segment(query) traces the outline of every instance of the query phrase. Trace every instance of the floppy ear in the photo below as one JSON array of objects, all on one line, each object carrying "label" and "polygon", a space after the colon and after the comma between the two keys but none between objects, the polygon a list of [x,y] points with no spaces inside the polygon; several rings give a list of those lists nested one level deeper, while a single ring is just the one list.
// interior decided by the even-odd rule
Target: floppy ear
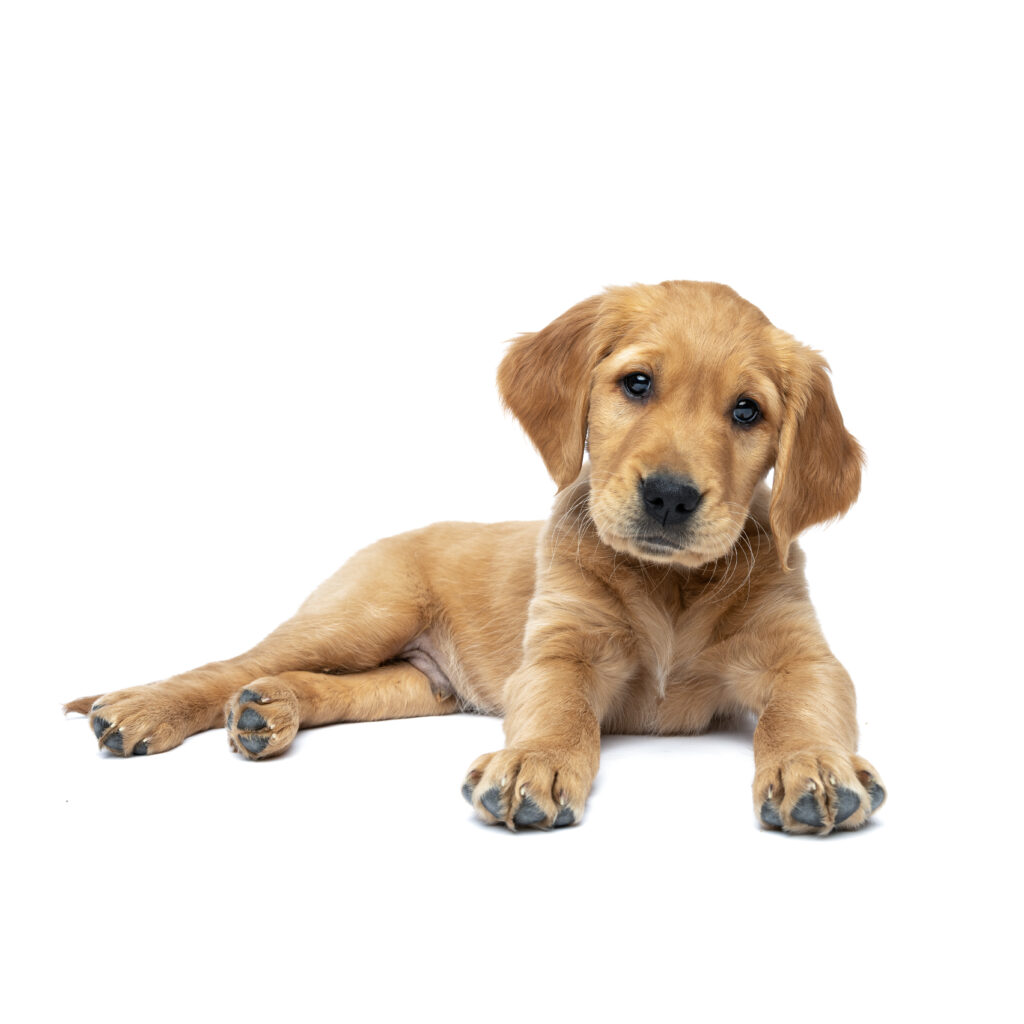
[{"label": "floppy ear", "polygon": [[782,567],[788,570],[788,553],[793,539],[807,527],[839,517],[847,511],[859,494],[863,453],[860,445],[846,430],[834,394],[825,360],[818,354],[787,337],[791,345],[792,361],[782,388],[786,400],[775,465],[769,519]]},{"label": "floppy ear", "polygon": [[498,370],[498,385],[504,405],[520,422],[543,458],[548,471],[561,489],[574,481],[582,465],[586,436],[592,371],[599,358],[595,327],[605,297],[595,296],[577,304],[539,332],[522,335],[513,341]]}]

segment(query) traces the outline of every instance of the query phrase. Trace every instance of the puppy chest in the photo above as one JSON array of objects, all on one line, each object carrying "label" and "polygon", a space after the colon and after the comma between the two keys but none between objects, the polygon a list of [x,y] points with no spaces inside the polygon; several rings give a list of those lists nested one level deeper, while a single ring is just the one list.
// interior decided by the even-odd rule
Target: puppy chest
[{"label": "puppy chest", "polygon": [[718,616],[703,609],[662,608],[656,607],[647,609],[636,630],[640,674],[662,699],[670,689],[683,689],[694,686],[714,673],[705,655],[714,642],[714,634]]}]

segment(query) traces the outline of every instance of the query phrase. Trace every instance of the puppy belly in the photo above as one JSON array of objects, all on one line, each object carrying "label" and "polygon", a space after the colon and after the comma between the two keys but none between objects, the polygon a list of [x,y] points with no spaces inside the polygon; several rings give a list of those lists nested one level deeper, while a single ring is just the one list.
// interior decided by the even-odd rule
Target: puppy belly
[{"label": "puppy belly", "polygon": [[398,656],[397,660],[403,660],[412,665],[427,677],[432,691],[438,699],[444,699],[457,693],[450,679],[448,659],[435,643],[429,632],[416,637]]}]

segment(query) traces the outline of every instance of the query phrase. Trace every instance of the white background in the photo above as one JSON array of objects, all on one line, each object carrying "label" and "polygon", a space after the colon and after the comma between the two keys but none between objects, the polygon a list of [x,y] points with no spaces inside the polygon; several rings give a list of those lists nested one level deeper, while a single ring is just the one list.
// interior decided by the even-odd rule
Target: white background
[{"label": "white background", "polygon": [[[0,17],[4,657],[6,697],[4,887],[6,997],[73,1020],[270,1018],[704,1020],[793,1016],[1011,1020],[1020,960],[1020,626],[1021,196],[1019,57],[1010,4],[382,3],[37,3],[7,3]],[[585,824],[553,834],[514,834],[476,824],[458,792],[468,762],[502,743],[498,720],[467,717],[330,727],[305,733],[279,762],[246,764],[211,732],[164,756],[123,761],[100,754],[85,722],[59,713],[62,701],[154,679],[251,646],[350,554],[372,539],[439,519],[543,518],[554,488],[518,426],[501,412],[492,379],[505,342],[607,285],[669,278],[723,280],[830,359],[842,409],[870,456],[861,501],[841,524],[806,536],[812,591],[829,639],[858,682],[863,753],[881,770],[891,798],[869,829],[820,841],[760,832],[752,815],[750,735],[608,740]]]}]

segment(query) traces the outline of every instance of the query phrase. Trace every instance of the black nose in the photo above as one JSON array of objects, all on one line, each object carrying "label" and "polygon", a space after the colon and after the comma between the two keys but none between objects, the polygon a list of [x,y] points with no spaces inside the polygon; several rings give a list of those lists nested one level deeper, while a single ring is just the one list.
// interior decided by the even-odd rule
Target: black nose
[{"label": "black nose", "polygon": [[668,474],[656,473],[641,480],[641,490],[647,514],[663,526],[671,526],[681,523],[689,518],[700,502],[702,495],[690,480]]}]

